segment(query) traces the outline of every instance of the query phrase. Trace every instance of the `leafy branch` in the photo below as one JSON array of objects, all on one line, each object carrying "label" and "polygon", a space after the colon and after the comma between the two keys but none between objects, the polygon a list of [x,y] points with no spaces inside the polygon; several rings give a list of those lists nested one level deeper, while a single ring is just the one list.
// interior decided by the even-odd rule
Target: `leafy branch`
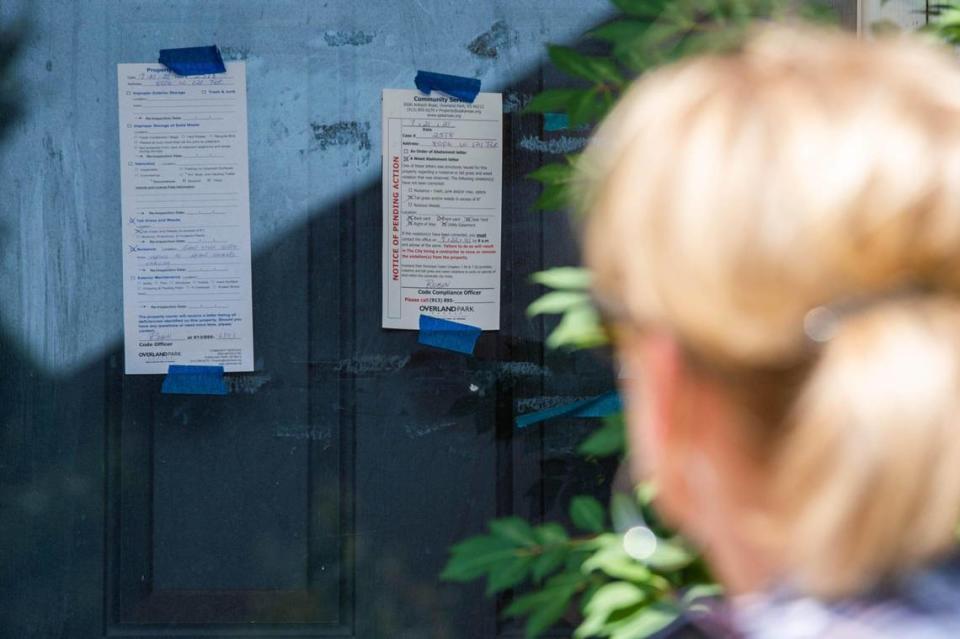
[{"label": "leafy branch", "polygon": [[[607,48],[607,55],[586,55],[569,46],[548,45],[549,57],[554,66],[572,78],[580,87],[547,89],[533,98],[524,109],[526,113],[566,115],[571,128],[589,128],[603,120],[634,78],[655,68],[695,54],[730,51],[737,48],[752,25],[758,20],[777,20],[789,15],[808,20],[829,21],[833,16],[818,4],[809,2],[796,6],[786,0],[611,0],[622,16],[587,32],[586,37]],[[589,274],[579,267],[563,267],[534,275],[534,281],[553,289],[529,306],[528,315],[554,314],[562,317],[546,341],[549,347],[577,349],[600,346],[608,342],[596,312],[588,297]],[[535,210],[559,211],[571,208],[573,186],[579,154],[570,154],[558,162],[546,164],[526,176],[542,185],[541,194],[533,205]]]},{"label": "leafy branch", "polygon": [[[454,546],[442,579],[459,582],[486,579],[488,597],[511,590],[515,596],[502,613],[509,618],[525,618],[526,637],[537,637],[562,619],[575,626],[575,638],[600,637],[631,639],[646,637],[668,625],[700,598],[717,596],[719,592],[704,564],[679,537],[661,525],[651,506],[652,490],[645,486],[632,495],[614,494],[606,508],[592,496],[574,496],[568,507],[574,533],[555,522],[534,525],[516,516],[490,521],[488,533],[467,539]],[[587,130],[603,120],[634,78],[657,67],[694,54],[735,50],[755,20],[775,20],[787,15],[824,21],[826,12],[809,2],[795,7],[789,0],[611,0],[622,15],[585,35],[606,51],[605,55],[587,55],[569,46],[549,45],[550,62],[580,86],[547,89],[533,98],[524,110],[528,113],[565,115],[570,129]],[[604,345],[608,342],[590,295],[591,273],[580,266],[562,266],[534,274],[531,280],[549,290],[527,308],[528,316],[560,315],[546,342],[552,348],[583,349]],[[541,211],[570,210],[579,155],[573,154],[535,170],[527,176],[543,186],[534,208]],[[622,456],[625,446],[623,415],[612,415],[579,446],[578,453],[588,457]]]},{"label": "leafy branch", "polygon": [[569,513],[573,526],[586,535],[572,536],[558,523],[549,523],[535,526],[516,516],[489,521],[489,533],[464,540],[452,548],[452,556],[441,578],[452,581],[468,581],[486,577],[488,597],[515,587],[529,579],[535,588],[517,597],[503,612],[506,617],[526,617],[526,636],[536,636],[564,617],[578,619],[577,638],[597,636],[623,639],[655,631],[672,622],[686,602],[680,592],[697,597],[717,594],[703,566],[680,540],[661,531],[662,537],[650,532],[644,544],[629,546],[623,534],[608,532],[608,525],[629,531],[651,530],[638,522],[655,521],[655,516],[649,508],[650,490],[640,490],[637,496],[616,495],[611,503],[609,516],[603,505],[593,497],[579,495],[570,502]]}]

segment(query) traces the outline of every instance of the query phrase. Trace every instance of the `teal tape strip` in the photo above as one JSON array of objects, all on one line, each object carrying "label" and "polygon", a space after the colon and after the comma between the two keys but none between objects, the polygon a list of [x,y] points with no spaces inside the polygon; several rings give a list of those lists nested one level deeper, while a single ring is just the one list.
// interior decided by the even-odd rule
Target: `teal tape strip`
[{"label": "teal tape strip", "polygon": [[613,391],[597,397],[575,414],[576,417],[604,417],[621,411],[623,407],[619,393]]},{"label": "teal tape strip", "polygon": [[419,70],[415,78],[415,84],[421,92],[428,94],[435,90],[469,103],[473,103],[481,88],[481,81],[476,79]]},{"label": "teal tape strip", "polygon": [[544,113],[544,131],[551,132],[566,130],[569,128],[569,116],[565,113]]},{"label": "teal tape strip", "polygon": [[170,365],[168,369],[168,373],[163,382],[161,392],[165,394],[223,395],[227,395],[227,387],[223,377],[224,371],[223,366]]},{"label": "teal tape strip", "polygon": [[618,393],[614,391],[599,396],[518,416],[514,419],[516,427],[523,428],[551,419],[565,417],[569,418],[582,417],[603,417],[613,414],[622,410],[622,402]]},{"label": "teal tape strip", "polygon": [[425,315],[421,315],[419,319],[419,333],[418,340],[420,344],[472,355],[475,347],[476,341],[482,331],[477,327],[452,321]]}]

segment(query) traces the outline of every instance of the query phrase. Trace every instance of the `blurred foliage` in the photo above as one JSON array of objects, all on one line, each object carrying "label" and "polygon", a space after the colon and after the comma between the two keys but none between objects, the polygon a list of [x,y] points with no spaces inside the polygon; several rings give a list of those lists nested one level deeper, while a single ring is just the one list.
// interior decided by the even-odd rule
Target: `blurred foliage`
[{"label": "blurred foliage", "polygon": [[[526,637],[536,637],[563,619],[575,626],[575,638],[637,639],[650,636],[672,623],[683,610],[697,609],[697,600],[722,594],[701,561],[680,538],[661,524],[651,506],[653,489],[643,485],[632,495],[614,494],[607,508],[593,497],[580,495],[571,500],[568,511],[573,532],[554,522],[535,526],[516,516],[489,521],[489,533],[472,537],[454,546],[442,578],[455,582],[486,578],[488,596],[512,590],[515,596],[503,612],[506,617],[526,619]],[[611,0],[622,15],[588,33],[587,37],[605,46],[606,55],[587,55],[567,46],[548,46],[550,61],[581,86],[548,89],[533,98],[525,109],[530,113],[567,115],[570,129],[588,130],[604,119],[632,79],[650,70],[697,53],[733,51],[753,22],[787,17],[816,21],[833,20],[829,12],[809,3],[799,4],[778,0]],[[591,274],[583,267],[562,266],[534,274],[532,281],[550,290],[528,307],[528,316],[557,315],[561,317],[546,342],[553,348],[583,349],[604,345],[607,339],[590,294]],[[569,155],[559,162],[544,165],[527,176],[544,186],[534,208],[548,212],[572,209],[571,191],[578,155]],[[621,456],[626,448],[623,415],[610,416],[580,446],[577,452],[588,457]],[[935,19],[923,30],[948,44],[960,45],[960,5],[958,1],[928,6]],[[895,25],[874,24],[875,35],[896,31]]]},{"label": "blurred foliage", "polygon": [[[548,89],[535,96],[524,109],[528,113],[567,115],[570,129],[590,128],[602,121],[632,80],[647,71],[692,55],[711,52],[718,53],[735,50],[743,40],[746,33],[757,21],[773,21],[787,18],[830,23],[836,19],[830,10],[817,3],[792,3],[786,0],[611,0],[622,15],[586,33],[586,37],[606,50],[606,55],[587,55],[571,47],[550,44],[548,52],[551,63],[582,86]],[[580,267],[562,267],[534,275],[534,281],[554,289],[528,308],[528,315],[557,314],[561,319],[548,337],[547,344],[553,348],[579,349],[600,346],[608,341],[600,326],[599,317],[588,295],[589,274]],[[570,154],[561,161],[544,165],[526,176],[542,184],[542,192],[534,204],[536,210],[563,211],[572,209],[572,188],[579,154]]]},{"label": "blurred foliage", "polygon": [[[442,579],[460,582],[486,578],[488,596],[512,590],[515,596],[503,612],[506,617],[525,619],[526,637],[536,637],[563,619],[576,627],[574,638],[601,637],[635,639],[650,636],[669,625],[698,598],[720,594],[701,560],[672,532],[662,525],[651,507],[652,489],[645,485],[632,494],[614,494],[606,508],[594,497],[582,495],[572,498],[568,512],[573,531],[555,522],[534,525],[516,516],[489,521],[489,533],[468,538],[453,547]],[[809,3],[799,5],[780,0],[611,0],[621,15],[589,32],[586,37],[606,53],[592,56],[570,47],[551,44],[547,50],[552,64],[570,77],[575,86],[547,89],[533,98],[526,107],[526,113],[566,115],[571,130],[588,131],[604,118],[633,79],[650,70],[697,53],[734,51],[754,21],[789,18],[829,20],[829,13]],[[561,318],[547,338],[548,347],[584,350],[608,343],[590,294],[591,274],[583,267],[563,266],[536,273],[531,280],[549,290],[527,308],[528,316],[557,315]],[[568,155],[561,161],[544,165],[527,176],[543,186],[534,208],[543,211],[563,211],[572,209],[572,188],[578,155]],[[587,457],[621,456],[626,448],[623,415],[610,416],[580,446],[578,452]]]},{"label": "blurred foliage", "polygon": [[932,18],[924,30],[926,32],[951,45],[960,45],[960,2],[948,2],[944,3],[931,4],[927,9]]},{"label": "blurred foliage", "polygon": [[[658,523],[650,504],[652,490],[642,486],[634,495],[616,494],[607,510],[594,496],[574,496],[568,509],[573,532],[554,522],[535,526],[516,516],[489,521],[489,533],[469,538],[454,546],[441,578],[453,581],[467,581],[486,577],[488,596],[528,583],[533,586],[513,600],[503,613],[508,617],[526,617],[526,636],[536,637],[564,617],[577,619],[578,625],[573,637],[608,637],[626,639],[646,636],[668,625],[692,599],[718,594],[701,561],[676,537]],[[624,542],[624,532],[633,530],[650,536],[636,551]]]},{"label": "blurred foliage", "polygon": [[551,348],[566,347],[576,349],[584,349],[604,345],[607,341],[607,336],[600,323],[600,319],[589,292],[591,278],[589,273],[585,268],[568,266],[554,268],[534,274],[531,280],[553,290],[533,302],[527,309],[528,316],[533,317],[543,314],[561,315],[561,320],[547,338],[546,343]]}]

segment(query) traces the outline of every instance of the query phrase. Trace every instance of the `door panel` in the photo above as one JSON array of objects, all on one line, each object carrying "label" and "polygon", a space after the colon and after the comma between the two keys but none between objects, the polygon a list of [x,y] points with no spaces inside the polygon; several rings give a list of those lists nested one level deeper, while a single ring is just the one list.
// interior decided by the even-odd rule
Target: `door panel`
[{"label": "door panel", "polygon": [[[359,639],[479,638],[518,636],[518,629],[497,619],[503,599],[486,600],[479,584],[453,585],[437,581],[451,543],[481,531],[489,518],[515,513],[533,519],[561,519],[570,496],[587,490],[602,494],[612,468],[581,460],[574,449],[594,423],[570,419],[517,431],[512,424],[517,414],[611,389],[610,363],[593,355],[545,352],[543,320],[528,320],[524,309],[540,292],[528,282],[531,272],[575,260],[574,242],[561,216],[530,211],[539,189],[522,176],[548,160],[547,144],[575,150],[582,132],[542,132],[540,117],[521,115],[522,104],[543,87],[565,81],[542,67],[544,42],[570,42],[611,13],[607,0],[372,1],[228,0],[205,1],[19,0],[0,4],[0,26],[22,15],[29,25],[15,73],[24,112],[0,143],[0,504],[0,637],[355,637]],[[227,58],[247,61],[256,373],[227,375],[230,393],[223,397],[164,395],[160,377],[123,375],[116,63],[154,60],[159,48],[218,43]],[[481,77],[485,89],[505,93],[501,331],[482,334],[473,357],[421,347],[415,332],[380,329],[379,91],[385,87],[411,87],[417,68]]]}]

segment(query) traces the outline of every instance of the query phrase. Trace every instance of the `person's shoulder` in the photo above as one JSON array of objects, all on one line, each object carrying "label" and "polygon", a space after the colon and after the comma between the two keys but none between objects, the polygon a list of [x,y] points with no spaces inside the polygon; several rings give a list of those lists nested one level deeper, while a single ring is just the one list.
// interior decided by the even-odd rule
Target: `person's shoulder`
[{"label": "person's shoulder", "polygon": [[827,602],[782,591],[772,594],[754,596],[737,602],[734,606],[738,629],[747,639],[815,639],[828,637],[832,639],[956,639],[960,636],[960,554],[949,558],[927,569],[914,572],[887,583],[866,595]]},{"label": "person's shoulder", "polygon": [[729,637],[733,639],[733,635],[723,635],[708,631],[702,625],[686,615],[681,615],[671,624],[650,636],[646,639],[726,639]]}]

